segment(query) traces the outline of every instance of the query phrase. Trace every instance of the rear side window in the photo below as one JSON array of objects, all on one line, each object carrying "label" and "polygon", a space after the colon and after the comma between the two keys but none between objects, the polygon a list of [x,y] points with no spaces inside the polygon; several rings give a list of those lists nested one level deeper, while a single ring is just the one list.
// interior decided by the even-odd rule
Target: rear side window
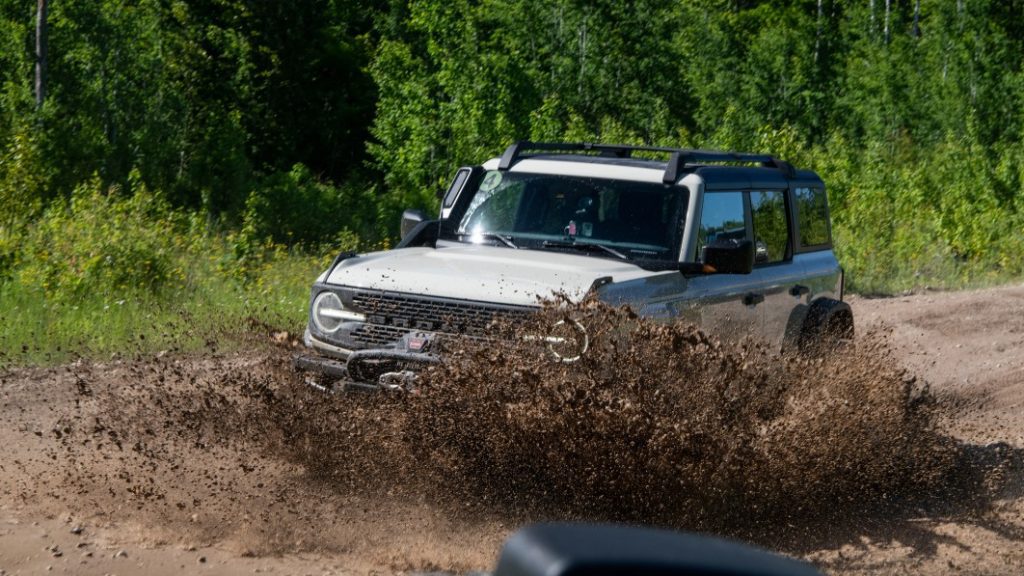
[{"label": "rear side window", "polygon": [[767,192],[751,192],[750,196],[755,246],[755,264],[766,264],[780,262],[788,257],[789,234],[787,222],[784,193],[780,191],[771,191]]},{"label": "rear side window", "polygon": [[805,247],[825,245],[830,244],[830,232],[829,227],[826,195],[823,188],[796,188],[794,194],[799,233],[800,244]]}]

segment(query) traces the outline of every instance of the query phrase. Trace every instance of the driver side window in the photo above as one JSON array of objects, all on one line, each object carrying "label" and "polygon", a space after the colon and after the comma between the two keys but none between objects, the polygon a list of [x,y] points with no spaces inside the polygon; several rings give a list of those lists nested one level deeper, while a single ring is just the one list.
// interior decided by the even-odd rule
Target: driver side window
[{"label": "driver side window", "polygon": [[749,227],[746,219],[743,192],[707,192],[703,198],[703,204],[697,242],[697,259],[703,261],[703,247],[710,245],[744,239],[748,237],[747,231]]}]

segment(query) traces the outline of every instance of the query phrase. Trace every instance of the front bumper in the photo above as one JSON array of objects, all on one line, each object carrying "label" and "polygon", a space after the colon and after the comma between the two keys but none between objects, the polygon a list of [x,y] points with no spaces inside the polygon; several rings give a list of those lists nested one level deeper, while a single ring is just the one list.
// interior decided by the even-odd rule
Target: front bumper
[{"label": "front bumper", "polygon": [[353,350],[343,349],[315,339],[307,332],[303,338],[312,353],[295,355],[293,363],[296,370],[309,376],[307,383],[316,388],[325,391],[333,391],[341,389],[351,389],[371,391],[382,390],[410,389],[414,386],[417,372],[425,366],[440,363],[440,357],[434,354],[407,349],[410,341],[404,338],[400,345],[405,347]]}]

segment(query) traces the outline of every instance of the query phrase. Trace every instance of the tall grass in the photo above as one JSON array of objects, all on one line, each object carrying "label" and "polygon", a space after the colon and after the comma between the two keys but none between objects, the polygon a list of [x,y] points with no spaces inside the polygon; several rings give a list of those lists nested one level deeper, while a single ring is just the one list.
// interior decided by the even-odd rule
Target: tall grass
[{"label": "tall grass", "polygon": [[272,244],[247,249],[242,257],[232,236],[206,233],[196,219],[170,209],[160,198],[142,190],[121,197],[116,189],[103,193],[94,188],[81,190],[67,203],[56,203],[19,232],[17,253],[0,272],[0,365],[62,362],[77,357],[103,358],[115,354],[195,350],[212,344],[222,348],[237,345],[240,339],[219,337],[249,329],[250,325],[271,326],[298,332],[304,323],[310,284],[334,254],[336,247],[292,251]]},{"label": "tall grass", "polygon": [[168,351],[194,351],[214,346],[221,350],[236,348],[242,340],[231,336],[250,330],[270,326],[295,333],[300,332],[305,321],[310,285],[323,266],[323,258],[297,254],[286,254],[268,263],[255,280],[244,282],[220,272],[206,262],[195,272],[190,285],[152,293],[133,291],[123,294],[94,292],[71,299],[47,294],[41,289],[10,282],[0,286],[0,365],[45,364],[65,362],[80,357],[104,359],[116,355]]}]

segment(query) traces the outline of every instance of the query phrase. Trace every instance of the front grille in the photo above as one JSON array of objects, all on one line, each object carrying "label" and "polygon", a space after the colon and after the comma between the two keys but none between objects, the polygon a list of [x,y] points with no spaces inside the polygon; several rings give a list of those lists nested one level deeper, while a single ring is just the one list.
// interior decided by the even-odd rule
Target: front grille
[{"label": "front grille", "polygon": [[389,326],[376,325],[367,323],[360,326],[352,333],[352,336],[357,342],[366,347],[379,347],[394,343],[409,331],[408,329]]},{"label": "front grille", "polygon": [[489,325],[500,319],[516,320],[525,317],[535,311],[533,307],[496,305],[469,301],[378,292],[360,291],[354,294],[352,301],[355,308],[367,316],[367,322],[352,334],[356,341],[365,346],[381,346],[395,342],[408,332],[419,331],[472,336],[481,336],[487,334]]}]

